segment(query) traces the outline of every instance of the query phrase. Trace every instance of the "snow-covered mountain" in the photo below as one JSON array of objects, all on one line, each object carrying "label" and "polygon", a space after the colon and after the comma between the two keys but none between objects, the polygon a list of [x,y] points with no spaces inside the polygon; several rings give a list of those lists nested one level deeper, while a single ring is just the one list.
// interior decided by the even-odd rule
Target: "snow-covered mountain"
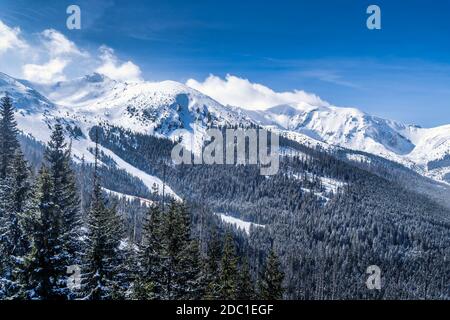
[{"label": "snow-covered mountain", "polygon": [[[98,124],[112,125],[142,133],[168,137],[174,139],[179,137],[179,129],[185,129],[182,137],[188,147],[198,150],[205,136],[205,130],[208,125],[244,125],[257,124],[267,127],[301,143],[335,146],[371,153],[403,164],[437,180],[450,180],[450,125],[427,129],[403,124],[373,116],[352,108],[342,108],[331,106],[313,106],[303,103],[275,106],[266,110],[252,111],[223,105],[198,91],[180,83],[172,81],[154,82],[135,82],[131,83],[115,81],[99,74],[95,74],[49,86],[35,86],[0,73],[0,96],[7,92],[12,96],[18,108],[18,126],[26,133],[32,134],[37,140],[46,141],[49,135],[49,126],[57,119],[62,119],[69,126],[79,128],[82,133],[73,141],[74,155],[79,158],[84,157],[88,161],[92,156],[87,150],[92,147],[88,132],[91,127]],[[143,172],[134,172],[137,176]],[[126,163],[118,161],[126,167]]]},{"label": "snow-covered mountain", "polygon": [[15,107],[21,111],[29,113],[34,112],[44,112],[45,110],[54,109],[54,104],[51,102],[39,92],[32,88],[24,81],[18,80],[11,77],[1,72],[0,73],[0,96],[4,96],[7,92],[15,102]]},{"label": "snow-covered mountain", "polygon": [[246,111],[247,115],[258,123],[265,126],[271,126],[283,131],[300,133],[327,144],[370,153],[398,162],[416,170],[421,173],[442,181],[450,172],[450,125],[427,129],[388,120],[373,116],[353,108],[342,108],[330,106],[313,106],[302,104],[279,105],[262,111]]},{"label": "snow-covered mountain", "polygon": [[[240,109],[224,106],[211,98],[183,84],[174,81],[152,82],[120,82],[109,79],[99,74],[95,74],[65,82],[60,82],[52,86],[41,88],[46,96],[60,106],[70,106],[71,118],[88,125],[104,123],[129,129],[135,132],[158,135],[175,139],[181,135],[187,148],[198,149],[205,134],[204,130],[208,125],[219,126],[226,126],[243,124],[248,125],[253,122],[246,118]],[[181,134],[179,129],[184,129]]]},{"label": "snow-covered mountain", "polygon": [[[0,81],[0,97],[8,93],[17,107],[16,119],[20,130],[42,142],[48,141],[52,125],[57,121],[62,121],[69,131],[78,133],[72,139],[72,153],[76,161],[94,162],[91,150],[96,146],[90,138],[89,132],[92,127],[98,125],[108,125],[121,127],[136,132],[177,139],[182,138],[186,147],[198,149],[202,143],[207,125],[227,126],[253,123],[242,115],[241,111],[235,108],[225,107],[207,96],[180,83],[168,81],[158,83],[144,82],[127,83],[115,81],[98,74],[94,74],[70,81],[57,83],[51,86],[33,85],[34,89],[29,83],[1,74]],[[109,150],[100,146],[101,152],[113,160],[118,169],[122,169],[141,180],[150,190],[154,184],[162,186],[161,180],[142,171],[128,163]],[[179,197],[166,185],[166,194],[170,194],[175,198]]]},{"label": "snow-covered mountain", "polygon": [[84,114],[107,121],[111,124],[127,127],[135,131],[168,135],[175,129],[191,129],[192,124],[196,123],[200,126],[208,124],[219,125],[233,125],[241,123],[249,123],[249,120],[244,118],[233,108],[223,106],[211,98],[183,84],[174,81],[152,82],[118,82],[107,78],[99,74],[95,74],[66,82],[60,82],[53,86],[44,89],[44,94],[57,104],[72,107],[78,114]]}]

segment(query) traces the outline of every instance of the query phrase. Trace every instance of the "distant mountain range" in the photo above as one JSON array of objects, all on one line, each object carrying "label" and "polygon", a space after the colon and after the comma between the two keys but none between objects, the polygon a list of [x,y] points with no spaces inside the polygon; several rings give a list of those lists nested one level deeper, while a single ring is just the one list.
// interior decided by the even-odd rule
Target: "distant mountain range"
[{"label": "distant mountain range", "polygon": [[77,135],[73,143],[73,152],[76,159],[83,157],[88,161],[92,160],[92,154],[87,150],[92,147],[88,132],[90,128],[98,124],[118,126],[136,132],[165,137],[172,139],[177,138],[177,129],[186,129],[182,141],[195,141],[193,148],[198,150],[203,140],[206,128],[212,125],[217,126],[258,125],[274,130],[291,139],[311,146],[318,145],[327,148],[343,148],[370,153],[399,163],[437,181],[450,182],[450,125],[431,128],[423,128],[373,116],[354,108],[342,108],[326,105],[313,106],[303,102],[274,106],[265,110],[251,111],[241,107],[225,106],[204,94],[185,85],[174,81],[129,83],[114,81],[98,73],[48,86],[37,85],[0,73],[0,97],[7,92],[13,99],[18,110],[17,119],[20,129],[38,140],[47,141],[49,134],[49,125],[57,119],[62,119],[70,128],[76,128]]}]

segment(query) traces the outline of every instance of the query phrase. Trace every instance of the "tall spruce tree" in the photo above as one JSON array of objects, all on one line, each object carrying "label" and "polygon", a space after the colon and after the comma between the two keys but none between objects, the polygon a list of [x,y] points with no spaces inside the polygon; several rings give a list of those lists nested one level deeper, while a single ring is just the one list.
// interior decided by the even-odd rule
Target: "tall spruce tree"
[{"label": "tall spruce tree", "polygon": [[18,149],[15,154],[12,165],[12,178],[13,200],[13,210],[17,213],[22,213],[27,210],[30,199],[31,186],[30,177],[31,173],[27,162],[24,158],[22,151]]},{"label": "tall spruce tree", "polygon": [[202,273],[199,258],[198,243],[191,238],[190,221],[188,210],[184,204],[173,201],[170,205],[168,209],[163,215],[161,227],[161,249],[160,254],[162,275],[157,286],[161,286],[161,291],[160,298],[169,300],[180,299],[191,299],[201,297],[203,288]]},{"label": "tall spruce tree", "polygon": [[0,299],[4,299],[11,295],[14,285],[12,277],[12,270],[14,262],[10,253],[14,250],[14,245],[11,221],[11,217],[13,201],[12,196],[12,186],[11,179],[4,178],[0,180]]},{"label": "tall spruce tree", "polygon": [[21,263],[21,256],[27,252],[28,248],[28,244],[25,233],[23,231],[21,220],[25,210],[30,199],[29,195],[30,189],[28,168],[20,149],[17,137],[18,132],[16,123],[14,117],[14,109],[10,98],[7,96],[1,99],[0,110],[0,218],[0,298],[2,295],[8,298],[13,298],[17,293],[18,283],[15,271]]},{"label": "tall spruce tree", "polygon": [[29,237],[24,229],[24,225],[27,213],[28,213],[32,205],[32,199],[31,172],[27,162],[24,157],[20,149],[17,149],[13,162],[12,179],[12,209],[14,213],[10,221],[12,226],[11,228],[15,244],[14,256],[24,256],[29,250]]},{"label": "tall spruce tree", "polygon": [[24,221],[26,213],[31,206],[30,193],[29,172],[20,150],[18,150],[13,160],[11,170],[8,170],[7,176],[3,179],[0,179],[0,273],[0,284],[7,298],[14,298],[18,292],[18,274],[23,266],[22,256],[28,252],[29,248],[29,243],[27,235],[24,229]]},{"label": "tall spruce tree", "polygon": [[162,213],[159,205],[155,203],[149,208],[143,229],[143,238],[140,247],[140,254],[139,258],[141,271],[140,269],[139,275],[134,284],[134,295],[136,299],[148,300],[153,299],[160,299],[162,291],[162,284],[160,280],[162,276],[162,246],[161,225]]},{"label": "tall spruce tree", "polygon": [[185,291],[184,296],[182,296],[182,299],[196,300],[200,299],[204,296],[206,279],[205,274],[201,271],[203,271],[203,262],[200,255],[199,244],[198,240],[194,239],[188,242],[188,246],[183,250],[186,258],[182,260],[186,274]]},{"label": "tall spruce tree", "polygon": [[222,255],[222,243],[216,228],[213,228],[209,238],[210,238],[207,249],[207,256],[205,264],[206,283],[205,296],[204,298],[208,300],[215,300],[220,299],[220,287],[219,278],[220,262]]},{"label": "tall spruce tree", "polygon": [[66,269],[63,256],[63,246],[61,242],[60,231],[60,222],[58,208],[54,202],[53,189],[53,180],[47,167],[43,166],[40,170],[34,197],[34,206],[31,208],[30,213],[27,217],[27,224],[31,232],[31,251],[25,258],[25,271],[22,276],[24,285],[23,284],[24,295],[31,299],[65,299],[67,294],[65,274]]},{"label": "tall spruce tree", "polygon": [[228,233],[225,238],[225,242],[223,252],[220,268],[220,274],[219,278],[220,288],[220,298],[226,300],[236,300],[238,292],[238,264],[234,242],[232,235]]},{"label": "tall spruce tree", "polygon": [[144,297],[140,297],[137,292],[141,293],[140,288],[135,288],[138,286],[137,283],[140,278],[140,268],[141,270],[139,255],[138,245],[129,239],[125,242],[127,243],[122,243],[121,247],[119,272],[116,277],[117,283],[117,288],[112,298],[117,299],[148,300]]},{"label": "tall spruce tree", "polygon": [[17,139],[18,130],[17,128],[17,124],[14,118],[14,108],[12,103],[12,99],[7,95],[1,99],[0,104],[0,179],[6,178],[8,172],[12,167],[12,163],[16,152],[19,147],[19,143]]},{"label": "tall spruce tree", "polygon": [[259,291],[260,299],[265,300],[282,300],[284,291],[282,284],[283,284],[284,274],[281,270],[280,263],[276,254],[273,249],[270,252],[266,261],[265,270],[261,280],[259,284]]},{"label": "tall spruce tree", "polygon": [[254,285],[251,278],[250,267],[248,261],[246,257],[244,257],[240,267],[240,270],[238,280],[238,288],[237,299],[242,300],[251,300],[255,298],[255,294]]},{"label": "tall spruce tree", "polygon": [[70,149],[65,141],[64,130],[61,124],[57,123],[54,127],[47,147],[45,151],[45,159],[49,169],[53,184],[53,201],[57,207],[60,215],[61,223],[61,238],[64,248],[64,255],[67,266],[78,264],[80,263],[79,250],[80,252],[80,202],[76,185],[76,181],[74,172],[71,167],[71,158]]},{"label": "tall spruce tree", "polygon": [[103,197],[102,191],[98,174],[98,145],[96,145],[95,154],[95,161],[93,183],[93,193],[87,221],[87,235],[85,243],[86,248],[84,256],[85,259],[83,269],[83,282],[82,286],[83,294],[83,299],[92,300],[104,300],[124,297],[122,296],[120,281],[116,277],[120,271],[122,261],[121,260],[120,244],[122,237],[122,231],[120,219],[114,208],[108,208]]}]

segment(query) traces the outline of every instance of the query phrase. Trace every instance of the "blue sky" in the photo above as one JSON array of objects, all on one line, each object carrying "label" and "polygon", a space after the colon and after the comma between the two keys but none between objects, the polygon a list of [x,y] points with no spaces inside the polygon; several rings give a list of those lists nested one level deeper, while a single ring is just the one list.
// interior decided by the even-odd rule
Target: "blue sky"
[{"label": "blue sky", "polygon": [[[222,78],[228,74],[247,79],[253,83],[260,83],[277,91],[303,90],[314,93],[335,105],[356,107],[364,111],[384,117],[421,125],[426,127],[450,123],[450,0],[423,1],[413,0],[366,1],[362,0],[268,1],[172,1],[168,0],[156,1],[43,1],[1,0],[0,5],[0,20],[10,27],[20,27],[23,37],[31,41],[34,35],[46,29],[58,30],[85,52],[95,52],[101,44],[113,48],[115,56],[122,61],[131,61],[140,68],[142,78],[149,80],[162,80],[169,79],[184,82],[192,78],[202,82],[210,73]],[[69,4],[79,4],[82,12],[82,30],[67,30],[65,9]],[[366,8],[371,4],[380,5],[382,17],[382,29],[370,31],[366,27]],[[73,74],[82,69],[73,66],[66,71]]]}]

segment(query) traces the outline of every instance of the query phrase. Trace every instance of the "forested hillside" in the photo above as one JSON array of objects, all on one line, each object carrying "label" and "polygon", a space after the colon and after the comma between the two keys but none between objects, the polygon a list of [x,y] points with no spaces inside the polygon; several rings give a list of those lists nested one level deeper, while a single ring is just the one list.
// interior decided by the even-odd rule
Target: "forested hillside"
[{"label": "forested hillside", "polygon": [[[0,237],[0,299],[392,299],[450,299],[450,210],[424,195],[405,187],[387,172],[375,174],[377,167],[345,161],[341,156],[310,148],[284,138],[280,139],[283,154],[278,175],[262,176],[257,165],[173,165],[170,160],[173,141],[105,125],[92,128],[89,135],[99,146],[89,151],[95,156],[95,164],[71,160],[69,137],[77,139],[60,124],[53,125],[50,142],[45,146],[27,136],[19,135],[14,119],[14,108],[8,98],[3,98],[0,111],[0,184]],[[119,168],[113,159],[99,150],[100,146],[146,173],[158,177],[184,200],[179,202],[156,188],[149,190],[142,181]],[[382,290],[368,290],[366,268],[371,265],[378,265],[382,272]],[[231,217],[251,225],[246,231],[226,221],[223,217]],[[79,272],[79,280],[66,270],[70,266]]]},{"label": "forested hillside", "polygon": [[[282,148],[288,149],[290,156],[282,158],[280,174],[268,177],[261,176],[256,166],[217,165],[213,166],[194,165],[172,166],[167,163],[172,142],[109,127],[103,129],[99,128],[101,144],[144,171],[160,176],[165,175],[167,181],[178,194],[207,206],[214,212],[225,213],[266,227],[252,229],[249,237],[242,235],[241,241],[248,251],[254,275],[258,274],[261,257],[271,248],[276,248],[282,260],[287,277],[285,298],[297,299],[372,298],[438,298],[449,297],[449,261],[450,219],[449,210],[426,197],[403,187],[397,179],[386,180],[391,176],[387,168],[383,168],[383,174],[374,174],[376,167],[357,166],[319,150],[314,150],[285,139],[281,139]],[[375,264],[385,271],[384,276],[385,285],[381,291],[376,293],[368,291],[365,285],[366,267]]]},{"label": "forested hillside", "polygon": [[[114,168],[114,163],[96,148],[92,151],[95,156],[95,165],[72,162],[69,143],[64,136],[68,134],[60,123],[54,125],[49,143],[45,146],[27,136],[20,136],[14,118],[14,108],[9,97],[1,99],[0,112],[0,226],[0,299],[66,300],[153,299],[270,299],[281,299],[284,291],[282,285],[283,273],[274,252],[267,257],[267,266],[257,279],[253,279],[244,253],[237,254],[236,242],[229,231],[226,235],[211,217],[199,220],[193,212],[204,212],[203,208],[160,196],[156,190],[144,190],[140,181],[123,171]],[[150,198],[143,203],[138,200],[118,199],[104,191],[106,186]]]}]

